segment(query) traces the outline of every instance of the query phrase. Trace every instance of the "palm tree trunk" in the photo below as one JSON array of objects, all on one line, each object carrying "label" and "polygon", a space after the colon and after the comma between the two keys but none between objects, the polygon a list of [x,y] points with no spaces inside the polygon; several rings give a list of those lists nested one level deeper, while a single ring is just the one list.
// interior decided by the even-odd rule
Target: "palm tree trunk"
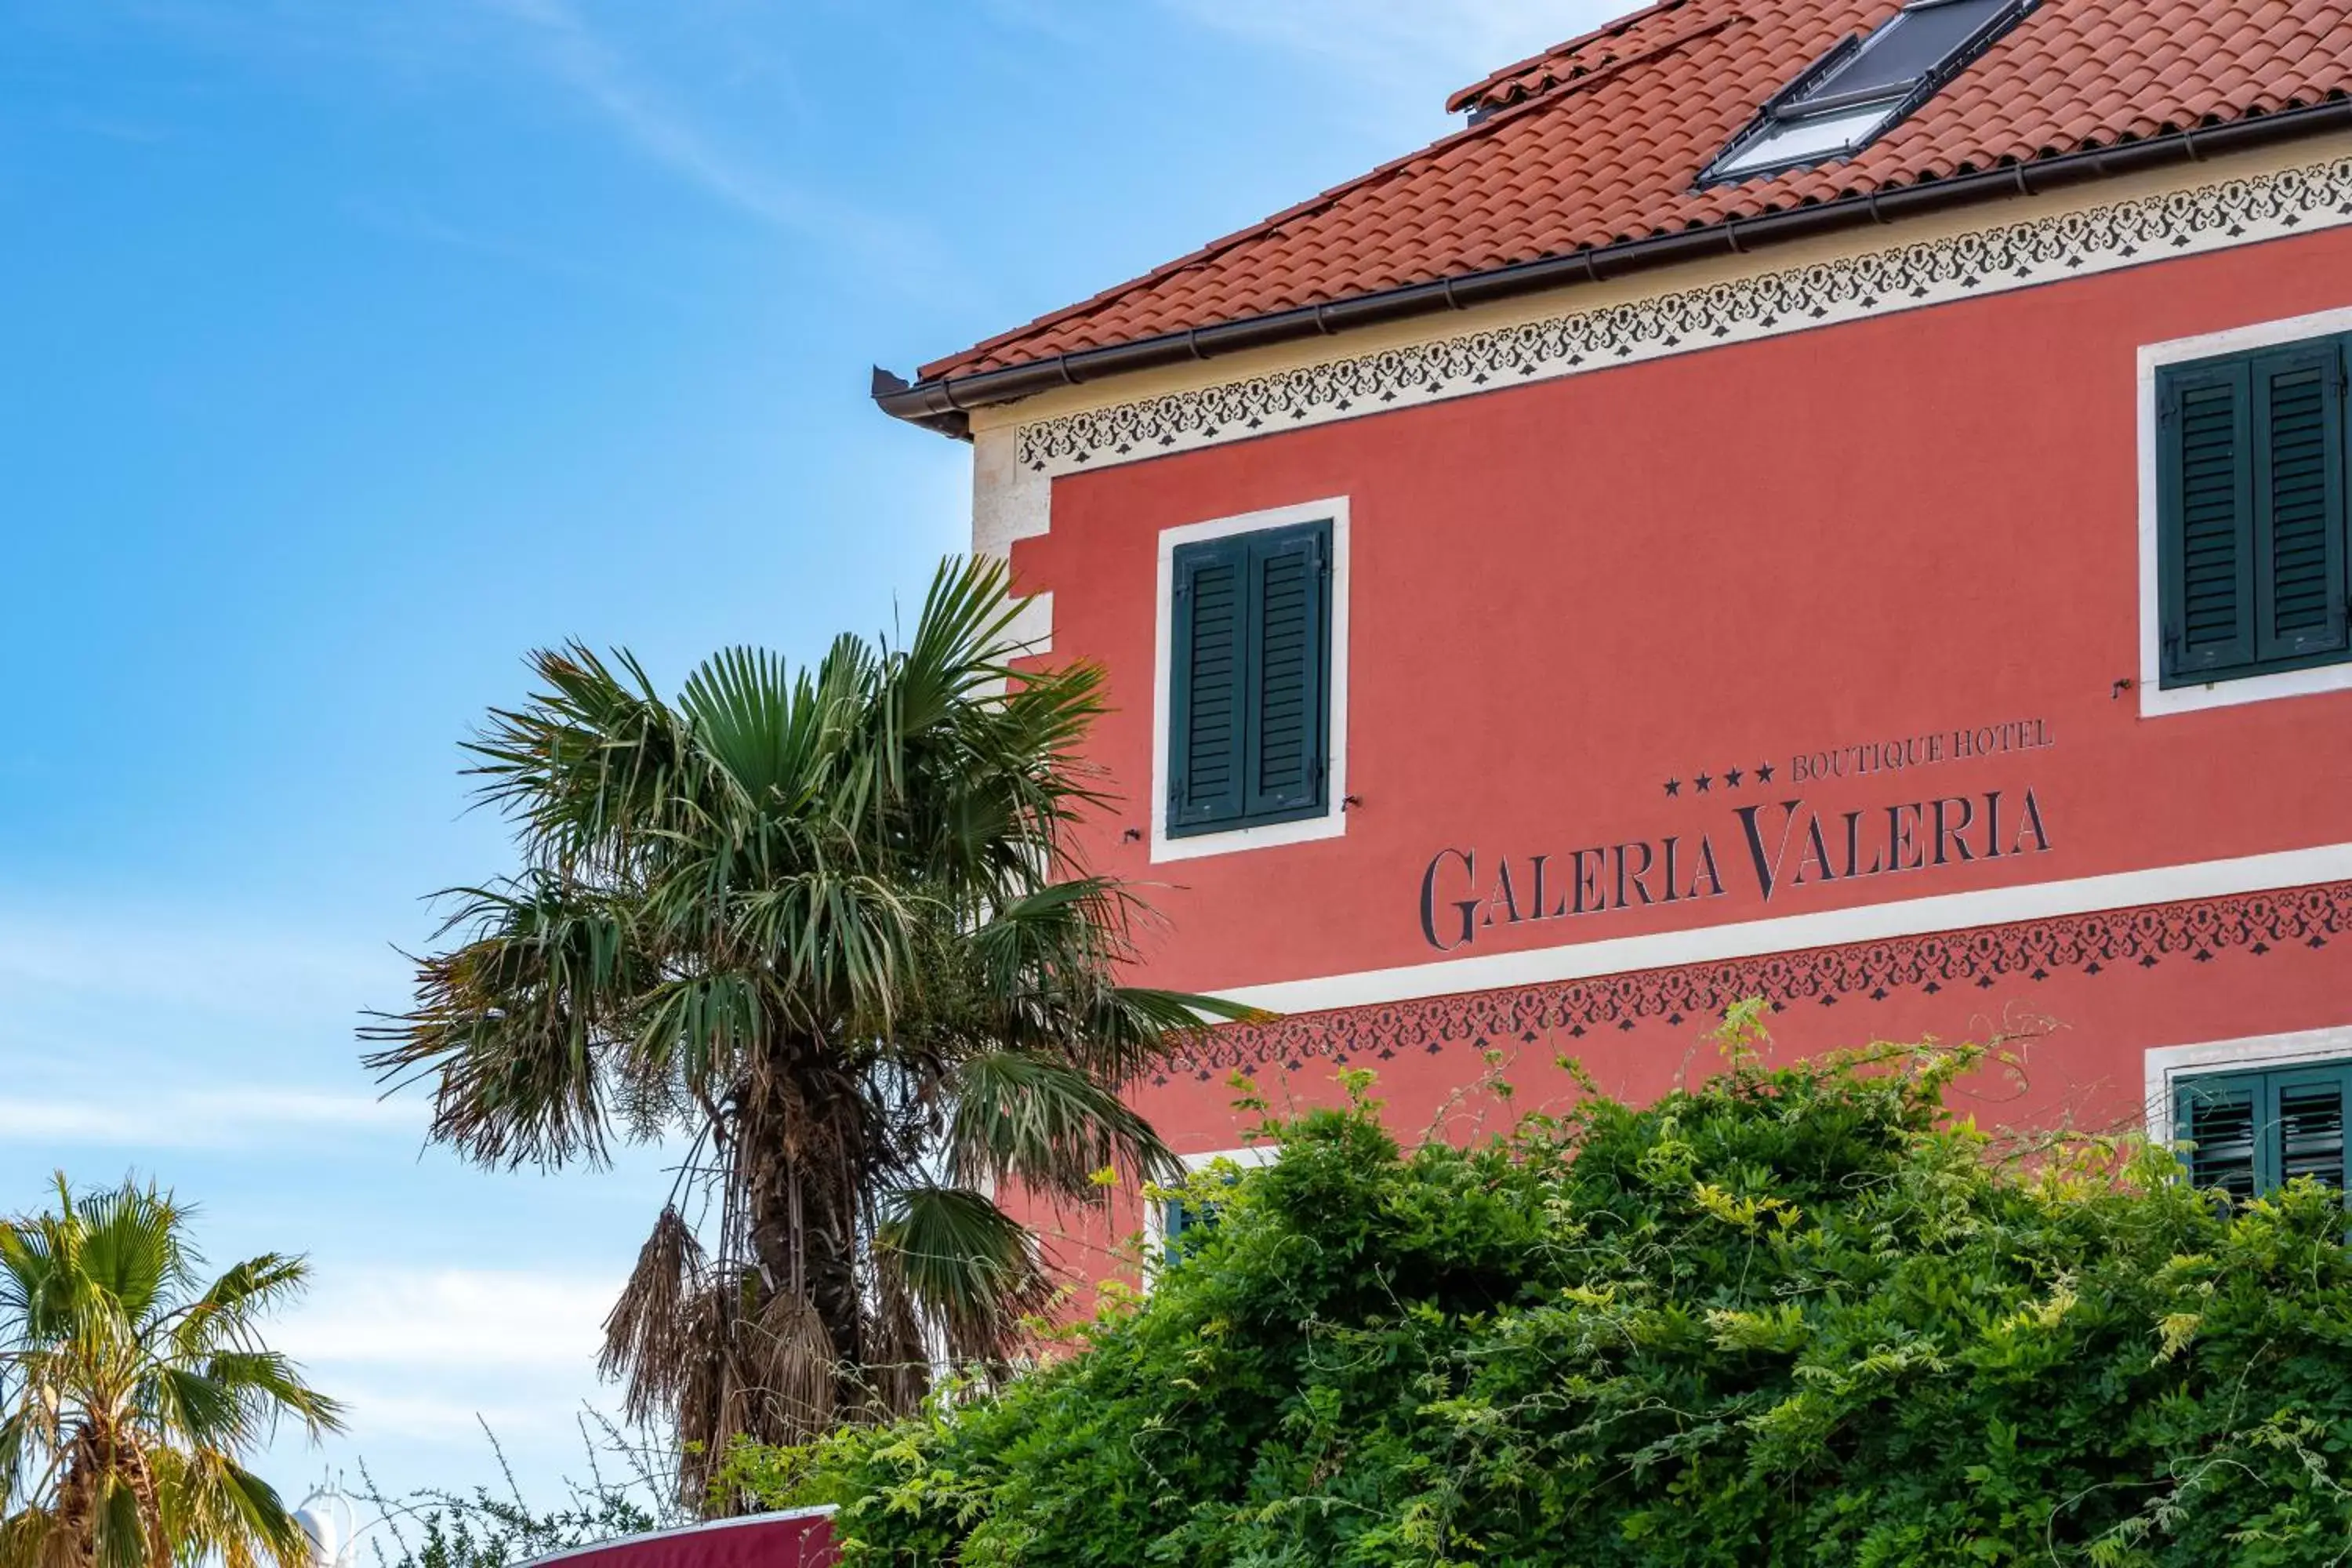
[{"label": "palm tree trunk", "polygon": [[857,1375],[864,1363],[864,1314],[857,1271],[857,1187],[865,1163],[855,1137],[855,1110],[834,1097],[809,1094],[826,1086],[803,1079],[787,1086],[772,1074],[742,1097],[736,1156],[745,1194],[748,1242],[772,1295],[803,1298],[822,1322],[840,1387],[836,1399],[856,1402]]},{"label": "palm tree trunk", "polygon": [[146,1454],[134,1439],[124,1439],[121,1459],[124,1480],[134,1495],[146,1543],[148,1568],[173,1568],[174,1554],[165,1531],[156,1478]]},{"label": "palm tree trunk", "polygon": [[173,1555],[164,1528],[156,1479],[143,1449],[133,1436],[86,1422],[75,1431],[58,1495],[55,1527],[48,1532],[42,1553],[42,1568],[93,1568],[111,1553],[102,1553],[100,1535],[107,1521],[106,1498],[115,1486],[128,1489],[135,1502],[145,1568],[173,1568]]},{"label": "palm tree trunk", "polygon": [[87,1427],[77,1433],[58,1489],[55,1523],[43,1539],[40,1568],[93,1568],[97,1561],[98,1506],[104,1468],[93,1436]]}]

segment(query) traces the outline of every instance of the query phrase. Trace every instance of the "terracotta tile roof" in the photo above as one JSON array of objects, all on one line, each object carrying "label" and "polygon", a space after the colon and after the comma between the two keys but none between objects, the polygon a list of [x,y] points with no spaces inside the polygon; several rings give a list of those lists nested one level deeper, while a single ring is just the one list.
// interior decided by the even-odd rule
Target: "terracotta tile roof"
[{"label": "terracotta tile roof", "polygon": [[[1447,110],[1485,116],[1557,86],[1670,49],[1693,29],[1693,18],[1675,15],[1688,9],[1688,0],[1663,0],[1533,57],[1506,67],[1448,98]],[[1715,25],[1720,16],[1697,17],[1698,26]]]},{"label": "terracotta tile roof", "polygon": [[2352,0],[2046,0],[1913,116],[1850,161],[1698,191],[1696,177],[1771,94],[1846,33],[1865,33],[1898,10],[1898,0],[1667,0],[1497,73],[1452,100],[1485,117],[1442,141],[1083,302],[922,368],[929,382],[1577,251],[2345,97],[2352,89]]}]

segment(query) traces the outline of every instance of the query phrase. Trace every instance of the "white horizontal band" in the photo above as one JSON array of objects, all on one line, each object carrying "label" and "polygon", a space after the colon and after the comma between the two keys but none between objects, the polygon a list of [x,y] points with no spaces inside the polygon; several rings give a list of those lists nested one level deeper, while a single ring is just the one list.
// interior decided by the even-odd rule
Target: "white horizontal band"
[{"label": "white horizontal band", "polygon": [[2352,844],[2337,844],[2242,858],[1921,898],[1803,914],[1529,950],[1442,960],[1421,964],[1217,991],[1233,1001],[1278,1013],[1318,1012],[1461,993],[1512,988],[1562,981],[1963,930],[2103,910],[2298,887],[2352,879]]}]

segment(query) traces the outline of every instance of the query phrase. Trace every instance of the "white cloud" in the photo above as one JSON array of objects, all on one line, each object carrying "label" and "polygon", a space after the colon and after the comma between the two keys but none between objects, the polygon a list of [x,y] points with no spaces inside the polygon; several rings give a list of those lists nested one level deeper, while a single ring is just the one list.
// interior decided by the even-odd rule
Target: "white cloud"
[{"label": "white cloud", "polygon": [[406,979],[406,963],[388,947],[338,941],[309,931],[237,920],[212,910],[106,910],[37,904],[21,893],[0,910],[0,997],[101,995],[110,1002],[157,1002],[241,1017],[314,1018],[323,1011],[352,1017],[372,998],[398,994]]},{"label": "white cloud", "polygon": [[166,1089],[146,1085],[131,1094],[108,1097],[32,1097],[0,1089],[0,1140],[24,1139],[55,1146],[143,1147],[156,1149],[208,1149],[302,1142],[309,1136],[347,1136],[354,1132],[381,1131],[422,1139],[429,1113],[421,1095],[386,1100],[367,1095],[259,1087],[222,1089]]},{"label": "white cloud", "polygon": [[[388,945],[340,938],[323,923],[305,928],[202,907],[102,907],[25,889],[0,892],[0,1148],[313,1149],[327,1140],[368,1137],[422,1142],[431,1110],[421,1092],[382,1099],[367,1082],[352,1032],[370,1006],[396,1005],[409,994],[409,963]],[[340,1057],[346,1074],[320,1066],[321,1047]]]},{"label": "white cloud", "polygon": [[[620,1288],[620,1277],[572,1269],[534,1270],[386,1264],[346,1268],[319,1257],[310,1293],[272,1323],[270,1342],[298,1361],[309,1381],[346,1405],[346,1430],[315,1451],[281,1430],[278,1468],[289,1474],[320,1464],[365,1466],[394,1496],[414,1486],[464,1487],[468,1478],[498,1480],[491,1441],[520,1474],[526,1493],[542,1505],[597,1462],[613,1477],[632,1468],[604,1442],[604,1423],[620,1426],[614,1390],[596,1377],[603,1319]],[[653,1446],[656,1468],[663,1464],[657,1440],[636,1434]]]},{"label": "white cloud", "polygon": [[576,1431],[576,1405],[562,1396],[516,1398],[509,1388],[506,1401],[487,1403],[459,1394],[422,1392],[405,1383],[396,1385],[340,1384],[329,1391],[345,1405],[347,1430],[372,1442],[401,1438],[480,1448],[486,1442],[486,1431],[502,1441],[572,1436]]},{"label": "white cloud", "polygon": [[620,1281],[583,1274],[394,1268],[341,1269],[316,1267],[311,1292],[287,1314],[272,1341],[309,1367],[394,1366],[405,1373],[436,1371],[514,1373],[530,1369],[572,1374],[586,1384],[602,1344],[602,1324]]},{"label": "white cloud", "polygon": [[571,1431],[582,1399],[597,1387],[594,1366],[602,1342],[602,1321],[619,1286],[607,1279],[520,1271],[387,1268],[348,1269],[317,1266],[311,1291],[272,1329],[271,1342],[301,1364],[309,1380],[346,1404],[351,1440],[365,1445],[396,1437],[457,1442],[481,1440],[484,1422],[502,1437],[545,1438]]}]

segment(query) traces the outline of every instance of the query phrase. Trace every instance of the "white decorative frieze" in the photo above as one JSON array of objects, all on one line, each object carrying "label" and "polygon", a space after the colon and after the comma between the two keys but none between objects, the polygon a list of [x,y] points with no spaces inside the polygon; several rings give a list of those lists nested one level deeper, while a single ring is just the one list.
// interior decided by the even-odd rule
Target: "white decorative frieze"
[{"label": "white decorative frieze", "polygon": [[1017,431],[1018,468],[1046,478],[1601,369],[2259,241],[2352,222],[2352,156],[1799,266],[1492,330],[1479,331],[1029,423]]}]

